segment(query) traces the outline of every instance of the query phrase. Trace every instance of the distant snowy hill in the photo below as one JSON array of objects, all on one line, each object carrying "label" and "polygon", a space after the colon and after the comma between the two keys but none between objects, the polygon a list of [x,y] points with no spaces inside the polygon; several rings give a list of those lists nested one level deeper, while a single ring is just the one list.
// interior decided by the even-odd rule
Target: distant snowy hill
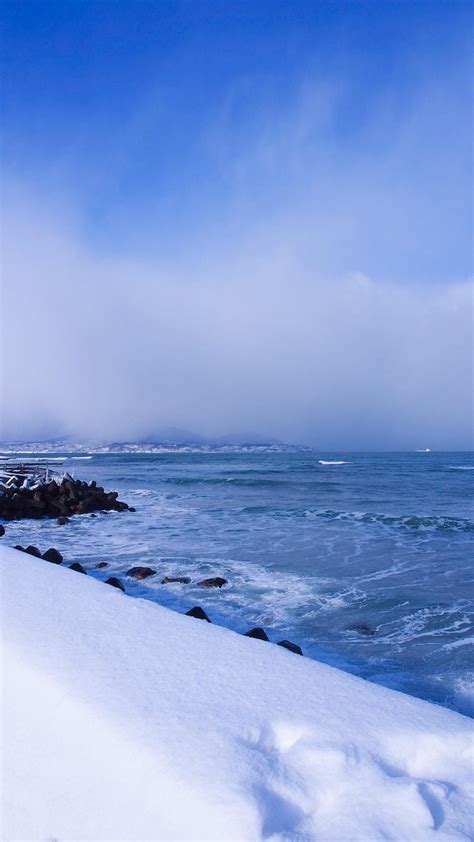
[{"label": "distant snowy hill", "polygon": [[14,453],[18,454],[37,453],[102,453],[151,452],[170,449],[194,449],[198,450],[231,449],[254,449],[311,450],[304,446],[286,444],[275,438],[255,433],[237,433],[213,438],[200,435],[188,430],[172,427],[164,427],[154,433],[136,440],[122,441],[79,441],[69,437],[58,437],[46,440],[25,442],[17,441],[0,442],[0,454]]},{"label": "distant snowy hill", "polygon": [[257,433],[249,432],[230,434],[214,437],[208,437],[195,433],[191,431],[173,427],[165,427],[161,428],[152,435],[140,438],[138,443],[145,444],[158,444],[169,443],[179,445],[184,445],[189,444],[214,446],[225,445],[248,446],[256,445],[260,446],[269,445],[281,445],[284,443],[275,438]]}]

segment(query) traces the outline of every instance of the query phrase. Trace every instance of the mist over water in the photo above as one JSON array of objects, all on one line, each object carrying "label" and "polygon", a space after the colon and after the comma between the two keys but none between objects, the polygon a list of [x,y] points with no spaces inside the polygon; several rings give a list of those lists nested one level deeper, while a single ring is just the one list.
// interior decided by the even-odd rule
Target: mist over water
[{"label": "mist over water", "polygon": [[472,285],[468,282],[409,285],[378,280],[358,271],[321,275],[316,262],[306,266],[291,240],[249,244],[242,254],[218,245],[212,259],[208,254],[174,262],[97,255],[77,239],[73,226],[49,214],[48,209],[15,196],[11,203],[4,227],[5,238],[2,337],[2,438],[20,439],[66,434],[89,440],[137,439],[170,424],[210,436],[249,431],[291,442],[314,444],[323,449],[413,449],[427,446],[438,449],[469,448],[472,434],[471,389]]},{"label": "mist over water", "polygon": [[[298,642],[307,654],[377,682],[473,714],[472,655],[474,609],[470,552],[474,535],[472,500],[474,465],[472,453],[417,454],[291,453],[269,452],[92,455],[68,458],[63,467],[114,490],[138,511],[75,517],[63,528],[51,520],[7,523],[8,543],[58,547],[68,564],[79,560],[96,577],[121,576],[130,595],[151,599],[182,612],[201,604],[213,620],[241,632],[255,625],[264,626],[273,642],[285,638]],[[137,563],[153,567],[158,575],[138,584],[124,574]],[[224,576],[229,584],[220,591],[208,591],[195,585],[207,576]],[[164,576],[190,576],[191,585],[160,585]],[[106,570],[95,570],[98,560],[110,563]]]}]

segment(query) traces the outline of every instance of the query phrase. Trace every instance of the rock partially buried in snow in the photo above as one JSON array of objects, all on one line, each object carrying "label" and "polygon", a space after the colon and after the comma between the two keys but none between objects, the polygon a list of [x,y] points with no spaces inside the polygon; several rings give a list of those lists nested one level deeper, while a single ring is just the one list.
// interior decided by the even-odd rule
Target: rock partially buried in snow
[{"label": "rock partially buried in snow", "polygon": [[248,636],[248,637],[257,639],[269,642],[269,638],[263,628],[259,627],[255,627],[246,632],[245,632],[244,636]]},{"label": "rock partially buried in snow", "polygon": [[60,564],[63,560],[63,556],[61,554],[57,549],[53,548],[49,548],[42,556],[43,559],[56,564]]},{"label": "rock partially buried in snow", "polygon": [[372,636],[376,633],[374,628],[365,623],[355,623],[348,626],[347,627],[348,630],[357,632],[362,635],[368,636]]},{"label": "rock partially buried in snow", "polygon": [[277,643],[277,645],[287,649],[292,652],[299,655],[303,655],[303,652],[300,646],[290,641],[286,640],[282,640]]},{"label": "rock partially buried in snow", "polygon": [[186,612],[186,615],[199,619],[204,620],[210,623],[211,622],[206,612],[199,606],[195,606]]},{"label": "rock partially buried in snow", "polygon": [[38,558],[41,558],[41,553],[38,547],[31,545],[30,545],[23,551],[29,554]]},{"label": "rock partially buried in snow", "polygon": [[0,524],[0,536],[4,536],[5,534],[5,530],[4,526]]},{"label": "rock partially buried in snow", "polygon": [[156,570],[149,567],[143,566],[137,566],[130,569],[126,572],[126,575],[134,578],[140,580],[142,580],[156,574]]},{"label": "rock partially buried in snow", "polygon": [[87,575],[87,572],[79,562],[75,562],[69,566],[69,570],[70,569],[74,571],[82,573],[86,575]]},{"label": "rock partially buried in snow", "polygon": [[108,567],[108,563],[104,561],[100,562],[95,565],[96,569],[102,569]]},{"label": "rock partially buried in snow", "polygon": [[121,581],[117,578],[115,577],[111,577],[107,579],[105,583],[110,585],[116,588],[122,590],[120,591],[125,592],[125,588]]},{"label": "rock partially buried in snow", "polygon": [[192,580],[188,577],[170,577],[166,576],[161,580],[161,584],[177,583],[182,584],[189,584]]},{"label": "rock partially buried in snow", "polygon": [[68,523],[69,523],[69,518],[64,516],[60,516],[62,517],[57,518],[56,523],[59,525],[64,525]]},{"label": "rock partially buried in snow", "polygon": [[204,579],[196,584],[200,587],[211,588],[220,588],[227,584],[227,580],[221,577],[214,577],[212,578]]}]

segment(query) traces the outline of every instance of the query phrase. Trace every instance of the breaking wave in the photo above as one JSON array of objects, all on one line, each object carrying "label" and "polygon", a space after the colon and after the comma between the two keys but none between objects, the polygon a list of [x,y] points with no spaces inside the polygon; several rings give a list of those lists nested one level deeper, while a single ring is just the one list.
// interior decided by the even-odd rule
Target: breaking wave
[{"label": "breaking wave", "polygon": [[404,516],[395,516],[383,514],[366,512],[349,512],[326,509],[313,511],[307,509],[304,513],[306,517],[322,518],[327,520],[344,521],[367,524],[378,524],[416,530],[421,529],[430,529],[446,531],[456,531],[469,532],[474,531],[474,523],[468,519],[438,516],[418,516],[414,515]]},{"label": "breaking wave", "polygon": [[467,471],[474,470],[474,465],[461,465],[459,466],[449,466],[450,471],[451,470],[460,470]]},{"label": "breaking wave", "polygon": [[[11,544],[57,546],[68,563],[79,561],[90,575],[103,580],[112,574],[122,579],[129,593],[183,612],[196,603],[203,606],[213,621],[242,632],[255,625],[300,644],[306,654],[376,681],[469,713],[470,691],[467,681],[471,618],[469,545],[474,527],[468,491],[471,454],[435,454],[421,461],[417,454],[348,454],[319,452],[284,454],[204,454],[102,455],[76,452],[68,457],[80,461],[80,476],[115,490],[136,512],[77,516],[60,529],[54,520],[20,521],[7,524]],[[133,565],[149,565],[158,573],[140,584],[126,574]],[[197,584],[203,577],[222,576],[229,582],[222,590],[205,590]],[[165,576],[184,576],[192,580],[187,584],[160,584]],[[95,564],[106,561],[109,566],[102,571]]]}]

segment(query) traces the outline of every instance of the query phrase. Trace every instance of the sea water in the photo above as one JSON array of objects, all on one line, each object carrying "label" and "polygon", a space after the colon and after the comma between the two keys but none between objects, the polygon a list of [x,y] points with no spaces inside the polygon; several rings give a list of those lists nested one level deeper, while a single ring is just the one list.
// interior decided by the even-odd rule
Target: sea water
[{"label": "sea water", "polygon": [[[301,645],[306,654],[376,682],[468,713],[472,712],[473,602],[472,569],[474,456],[466,453],[325,453],[260,448],[235,451],[100,454],[67,457],[63,468],[86,480],[94,479],[136,508],[136,512],[76,516],[64,527],[50,520],[9,522],[4,541],[59,548],[68,564],[78,560],[99,580],[114,575],[121,577],[129,593],[184,612],[195,604],[203,606],[213,621],[242,632],[257,624],[264,627],[272,641],[287,638]],[[158,574],[139,584],[125,575],[128,569],[137,564],[154,567]],[[229,583],[220,590],[205,590],[195,583],[210,576],[223,576]],[[164,576],[189,576],[192,584],[161,585]],[[107,570],[96,570],[96,562],[108,561]]]}]

